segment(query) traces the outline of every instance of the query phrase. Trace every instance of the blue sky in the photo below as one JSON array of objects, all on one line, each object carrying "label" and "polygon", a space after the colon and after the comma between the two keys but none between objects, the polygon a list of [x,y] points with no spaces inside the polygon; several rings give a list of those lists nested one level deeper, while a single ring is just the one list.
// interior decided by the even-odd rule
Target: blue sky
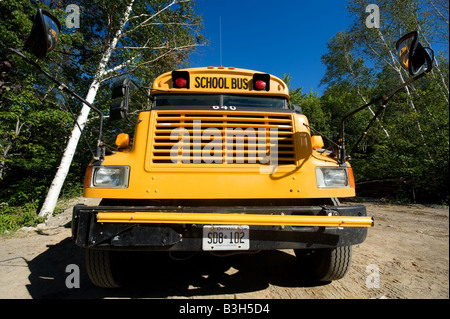
[{"label": "blue sky", "polygon": [[324,88],[319,86],[322,77],[325,71],[325,67],[321,62],[321,56],[327,52],[326,42],[338,32],[347,28],[351,24],[351,19],[346,8],[347,0],[315,0],[310,1],[296,0],[197,0],[196,12],[204,17],[204,34],[210,42],[209,46],[198,50],[198,53],[191,56],[191,67],[210,66],[220,66],[220,19],[222,33],[222,65],[255,70],[272,74],[281,78],[284,74],[290,74],[292,78],[291,87],[303,87],[303,92],[315,91],[322,95]]}]

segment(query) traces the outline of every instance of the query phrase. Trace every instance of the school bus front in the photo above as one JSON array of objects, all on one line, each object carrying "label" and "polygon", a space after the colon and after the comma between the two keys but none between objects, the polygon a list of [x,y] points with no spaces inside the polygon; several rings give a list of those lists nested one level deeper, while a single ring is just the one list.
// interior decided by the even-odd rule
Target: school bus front
[{"label": "school bus front", "polygon": [[[294,249],[298,255],[317,250],[316,259],[325,252],[348,255],[349,247],[364,241],[368,227],[372,226],[374,220],[366,215],[365,206],[339,206],[336,198],[355,196],[352,167],[347,163],[340,164],[333,153],[324,150],[321,140],[311,134],[307,117],[290,105],[288,88],[284,82],[273,75],[242,69],[217,67],[178,70],[163,74],[153,82],[152,109],[140,113],[131,146],[122,134],[118,140],[119,149],[99,163],[93,162],[86,171],[84,197],[102,198],[100,206],[91,207],[79,205],[75,208],[73,235],[77,244],[87,248],[91,254],[105,254],[110,250],[142,249],[176,251],[249,251],[273,249]],[[332,280],[343,276],[334,274]]]}]

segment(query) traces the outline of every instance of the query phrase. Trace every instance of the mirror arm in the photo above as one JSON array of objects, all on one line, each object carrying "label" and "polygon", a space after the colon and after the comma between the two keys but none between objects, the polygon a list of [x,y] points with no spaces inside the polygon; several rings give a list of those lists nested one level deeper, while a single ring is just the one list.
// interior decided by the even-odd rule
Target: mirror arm
[{"label": "mirror arm", "polygon": [[[147,95],[147,94],[142,87],[142,86],[138,85],[140,84],[138,83],[132,79],[129,80],[144,94],[145,98],[146,97],[151,101],[152,101],[152,97]],[[128,107],[129,106],[127,105],[125,113],[125,117],[127,121],[131,124],[136,124],[130,120],[129,121],[128,115],[128,111],[127,113]],[[128,104],[128,98],[126,102]],[[129,88],[126,89],[129,90]]]},{"label": "mirror arm", "polygon": [[[407,86],[420,78],[429,73],[430,69],[428,69],[423,72],[410,79],[404,83],[398,86],[386,94],[378,97],[366,104],[358,108],[344,116],[341,121],[340,128],[340,138],[338,142],[340,144],[338,152],[338,158],[339,164],[343,164],[350,156],[367,133],[368,129],[372,126],[376,119],[384,108],[385,108],[388,101],[399,91],[403,88]],[[384,100],[381,106],[377,111],[363,133],[358,140],[348,155],[346,155],[345,146],[345,141],[344,122],[350,117],[373,104],[382,101],[380,100]]]},{"label": "mirror arm", "polygon": [[36,63],[27,57],[20,51],[12,48],[8,49],[20,56],[35,67],[50,79],[54,82],[59,85],[59,88],[63,89],[79,100],[93,110],[98,114],[100,119],[99,130],[99,134],[97,142],[96,155],[93,159],[97,161],[95,162],[102,161],[104,158],[105,153],[104,149],[103,143],[101,142],[103,123],[103,114],[100,110],[96,108],[90,103],[67,87],[67,86],[55,78],[43,69]]},{"label": "mirror arm", "polygon": [[345,146],[345,131],[344,127],[345,120],[346,120],[362,110],[377,102],[379,102],[385,96],[381,96],[358,108],[344,116],[341,121],[340,128],[340,138],[338,142],[340,144],[338,152],[338,158],[339,164],[342,164],[347,160],[348,156],[346,155]]},{"label": "mirror arm", "polygon": [[385,98],[382,104],[374,115],[373,117],[353,147],[349,153],[348,152],[347,158],[350,158],[354,151],[365,136],[366,136],[369,129],[374,123],[375,121],[378,117],[382,110],[383,111],[386,107],[386,105],[390,98]]},{"label": "mirror arm", "polygon": [[145,91],[141,85],[132,79],[129,80],[142,92],[145,97],[146,97],[151,101],[154,99],[151,96],[147,95],[147,91],[146,93]]},{"label": "mirror arm", "polygon": [[125,118],[129,124],[135,124],[128,118],[129,100],[129,95],[130,93],[129,86],[126,86],[125,89],[126,90],[125,97],[125,101],[124,114]]}]

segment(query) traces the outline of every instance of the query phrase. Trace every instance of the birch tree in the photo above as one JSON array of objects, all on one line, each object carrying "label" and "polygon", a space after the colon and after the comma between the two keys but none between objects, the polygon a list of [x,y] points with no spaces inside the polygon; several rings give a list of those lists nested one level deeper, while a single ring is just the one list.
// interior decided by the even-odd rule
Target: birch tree
[{"label": "birch tree", "polygon": [[[199,33],[201,21],[195,14],[191,0],[136,0],[118,1],[94,1],[91,6],[78,3],[81,9],[80,25],[90,29],[89,40],[86,47],[74,48],[74,51],[92,50],[93,54],[92,58],[97,60],[95,67],[91,71],[93,75],[86,94],[85,100],[90,103],[94,103],[99,88],[102,83],[106,83],[116,77],[127,74],[139,77],[142,81],[147,81],[157,73],[184,65],[190,52],[202,43],[203,39]],[[53,212],[62,187],[69,170],[73,158],[83,129],[88,121],[90,109],[87,105],[83,105],[77,119],[78,124],[73,129],[56,174],[52,182],[44,203],[39,213],[40,217],[46,217]],[[83,59],[88,59],[85,54]]]},{"label": "birch tree", "polygon": [[[332,85],[345,83],[346,91],[354,94],[360,98],[360,103],[352,106],[353,109],[358,106],[366,104],[375,97],[375,78],[374,73],[370,68],[365,65],[365,60],[356,54],[355,50],[356,42],[352,41],[352,35],[345,31],[340,31],[328,41],[328,52],[322,56],[322,62],[327,66],[326,71],[321,83],[324,84]],[[369,120],[364,114],[358,114],[352,119],[354,123],[359,123],[364,126],[359,127],[359,131],[363,132]],[[393,142],[387,130],[379,118],[375,118],[377,123],[388,140],[393,146]],[[369,134],[366,139],[359,147],[363,149],[366,148],[367,139],[371,136]],[[371,116],[375,116],[375,112],[370,105],[368,109]],[[371,137],[378,141],[376,133]],[[337,118],[342,118],[344,114],[340,114]],[[346,110],[345,113],[349,113],[351,110]]]}]

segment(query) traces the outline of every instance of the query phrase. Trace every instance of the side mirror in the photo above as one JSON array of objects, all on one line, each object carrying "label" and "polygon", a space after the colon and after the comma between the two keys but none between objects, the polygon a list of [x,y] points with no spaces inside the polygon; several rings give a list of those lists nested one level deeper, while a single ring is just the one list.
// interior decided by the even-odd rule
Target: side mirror
[{"label": "side mirror", "polygon": [[46,57],[48,53],[52,51],[56,46],[59,38],[60,28],[60,24],[58,20],[52,15],[48,12],[39,8],[38,8],[30,35],[25,44],[25,48],[33,54],[39,59],[42,59]]},{"label": "side mirror", "polygon": [[406,70],[408,70],[409,74],[413,76],[421,72],[425,64],[427,65],[425,71],[427,72],[431,71],[432,67],[432,59],[427,51],[418,41],[418,33],[416,30],[405,35],[398,40],[396,44],[396,50],[397,50],[400,63]]},{"label": "side mirror", "polygon": [[115,100],[111,102],[110,109],[110,119],[111,121],[123,119],[127,117],[129,97],[129,87],[130,81],[128,78],[124,78],[115,82],[113,85],[112,94],[112,99]]}]

